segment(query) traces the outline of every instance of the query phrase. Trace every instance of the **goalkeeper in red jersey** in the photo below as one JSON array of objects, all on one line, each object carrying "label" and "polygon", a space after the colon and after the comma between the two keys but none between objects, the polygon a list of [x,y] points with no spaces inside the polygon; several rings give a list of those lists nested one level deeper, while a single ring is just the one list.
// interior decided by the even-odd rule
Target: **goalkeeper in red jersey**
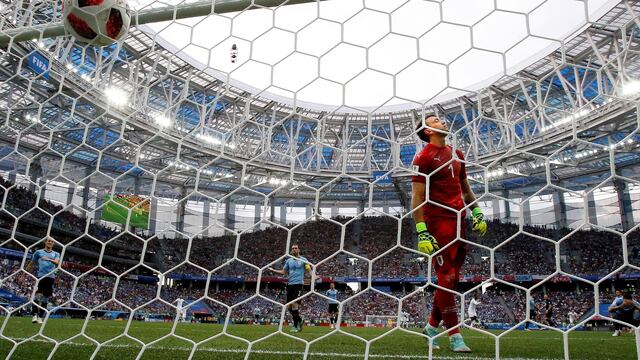
[{"label": "goalkeeper in red jersey", "polygon": [[[459,279],[461,266],[464,262],[466,251],[464,243],[456,241],[458,225],[458,211],[469,205],[472,210],[473,230],[484,236],[487,226],[481,210],[476,203],[476,198],[468,183],[462,151],[453,149],[444,142],[448,128],[446,123],[434,115],[425,116],[424,125],[418,123],[417,134],[420,139],[428,143],[415,157],[413,163],[413,170],[421,174],[412,177],[412,207],[418,238],[418,250],[429,255],[437,253],[433,260],[438,285],[444,288],[453,290]],[[424,333],[430,337],[435,337],[441,319],[449,330],[450,348],[456,352],[471,352],[470,348],[465,344],[458,328],[454,328],[458,323],[458,318],[454,293],[436,289],[431,314]],[[467,211],[461,211],[460,236],[464,236],[463,220]],[[433,349],[440,349],[434,338]],[[453,244],[438,252],[440,249],[453,242]],[[427,197],[427,180],[429,192]]]}]

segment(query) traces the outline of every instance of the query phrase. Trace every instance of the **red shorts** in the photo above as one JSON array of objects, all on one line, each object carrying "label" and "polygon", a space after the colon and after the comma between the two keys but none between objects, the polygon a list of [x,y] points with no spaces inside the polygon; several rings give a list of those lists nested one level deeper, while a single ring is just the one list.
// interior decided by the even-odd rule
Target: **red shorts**
[{"label": "red shorts", "polygon": [[[433,259],[434,263],[434,268],[440,285],[448,288],[447,284],[454,284],[458,281],[461,267],[464,262],[466,254],[466,247],[464,243],[457,239],[457,219],[445,217],[432,218],[427,220],[427,228],[430,234],[434,236],[441,248],[454,241],[454,243],[442,251]],[[460,232],[461,238],[465,235],[463,223],[462,221]]]}]

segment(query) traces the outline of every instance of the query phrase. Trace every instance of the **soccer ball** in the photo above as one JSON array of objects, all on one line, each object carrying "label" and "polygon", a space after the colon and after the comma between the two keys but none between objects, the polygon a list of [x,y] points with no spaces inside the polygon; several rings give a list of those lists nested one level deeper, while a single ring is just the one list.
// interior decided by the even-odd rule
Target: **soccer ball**
[{"label": "soccer ball", "polygon": [[104,46],[112,44],[127,35],[131,20],[130,12],[125,0],[63,0],[63,21],[66,31],[75,37],[78,41],[92,45],[99,46]]}]

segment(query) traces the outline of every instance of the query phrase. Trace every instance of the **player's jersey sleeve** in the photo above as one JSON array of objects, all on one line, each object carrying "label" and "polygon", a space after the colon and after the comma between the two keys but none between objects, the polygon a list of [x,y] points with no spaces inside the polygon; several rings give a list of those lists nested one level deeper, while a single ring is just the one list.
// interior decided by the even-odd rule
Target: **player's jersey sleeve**
[{"label": "player's jersey sleeve", "polygon": [[466,169],[465,163],[463,162],[464,158],[464,156],[461,150],[457,149],[459,150],[456,150],[456,154],[457,156],[460,161],[460,167],[459,178],[461,182],[467,178]]},{"label": "player's jersey sleeve", "polygon": [[34,252],[31,259],[32,261],[37,263],[40,257],[40,251],[38,250]]},{"label": "player's jersey sleeve", "polygon": [[290,259],[287,259],[285,262],[283,269],[285,271],[289,272],[290,268],[289,261],[290,263]]},{"label": "player's jersey sleeve", "polygon": [[[430,174],[429,164],[430,165],[429,159],[424,155],[424,151],[417,154],[412,163],[412,170],[419,173],[424,174]],[[412,175],[412,182],[426,183],[426,177],[418,175]]]}]

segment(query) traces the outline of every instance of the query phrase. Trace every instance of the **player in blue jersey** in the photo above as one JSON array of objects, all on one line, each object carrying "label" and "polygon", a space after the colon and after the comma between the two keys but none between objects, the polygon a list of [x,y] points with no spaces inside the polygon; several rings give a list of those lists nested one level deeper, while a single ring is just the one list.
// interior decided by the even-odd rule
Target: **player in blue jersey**
[{"label": "player in blue jersey", "polygon": [[621,331],[625,323],[631,326],[638,326],[638,317],[640,317],[640,303],[634,301],[631,293],[627,292],[619,296],[621,291],[617,290],[615,295],[618,295],[608,309],[613,319],[621,322],[614,322],[614,328],[615,330],[612,336],[621,336]]},{"label": "player in blue jersey", "polygon": [[299,313],[299,308],[301,303],[298,299],[302,294],[303,290],[305,273],[311,270],[308,260],[300,255],[300,250],[299,246],[294,244],[291,248],[291,256],[286,261],[282,270],[280,270],[269,268],[269,270],[278,274],[284,275],[288,277],[288,283],[286,289],[287,297],[286,302],[293,319],[294,325],[292,332],[298,332],[302,331],[303,321]]},{"label": "player in blue jersey", "polygon": [[32,272],[35,266],[37,266],[37,275],[38,279],[34,302],[37,306],[33,305],[31,313],[33,314],[32,323],[37,323],[42,324],[49,299],[53,294],[53,287],[56,275],[56,271],[60,263],[60,254],[53,250],[54,240],[52,237],[47,237],[45,240],[44,248],[34,252],[26,268],[27,272]]},{"label": "player in blue jersey", "polygon": [[335,287],[335,283],[331,282],[330,285],[330,289],[326,291],[326,295],[329,299],[328,311],[330,320],[330,324],[332,328],[336,328],[336,326],[338,315],[338,302],[337,298],[338,292]]}]

